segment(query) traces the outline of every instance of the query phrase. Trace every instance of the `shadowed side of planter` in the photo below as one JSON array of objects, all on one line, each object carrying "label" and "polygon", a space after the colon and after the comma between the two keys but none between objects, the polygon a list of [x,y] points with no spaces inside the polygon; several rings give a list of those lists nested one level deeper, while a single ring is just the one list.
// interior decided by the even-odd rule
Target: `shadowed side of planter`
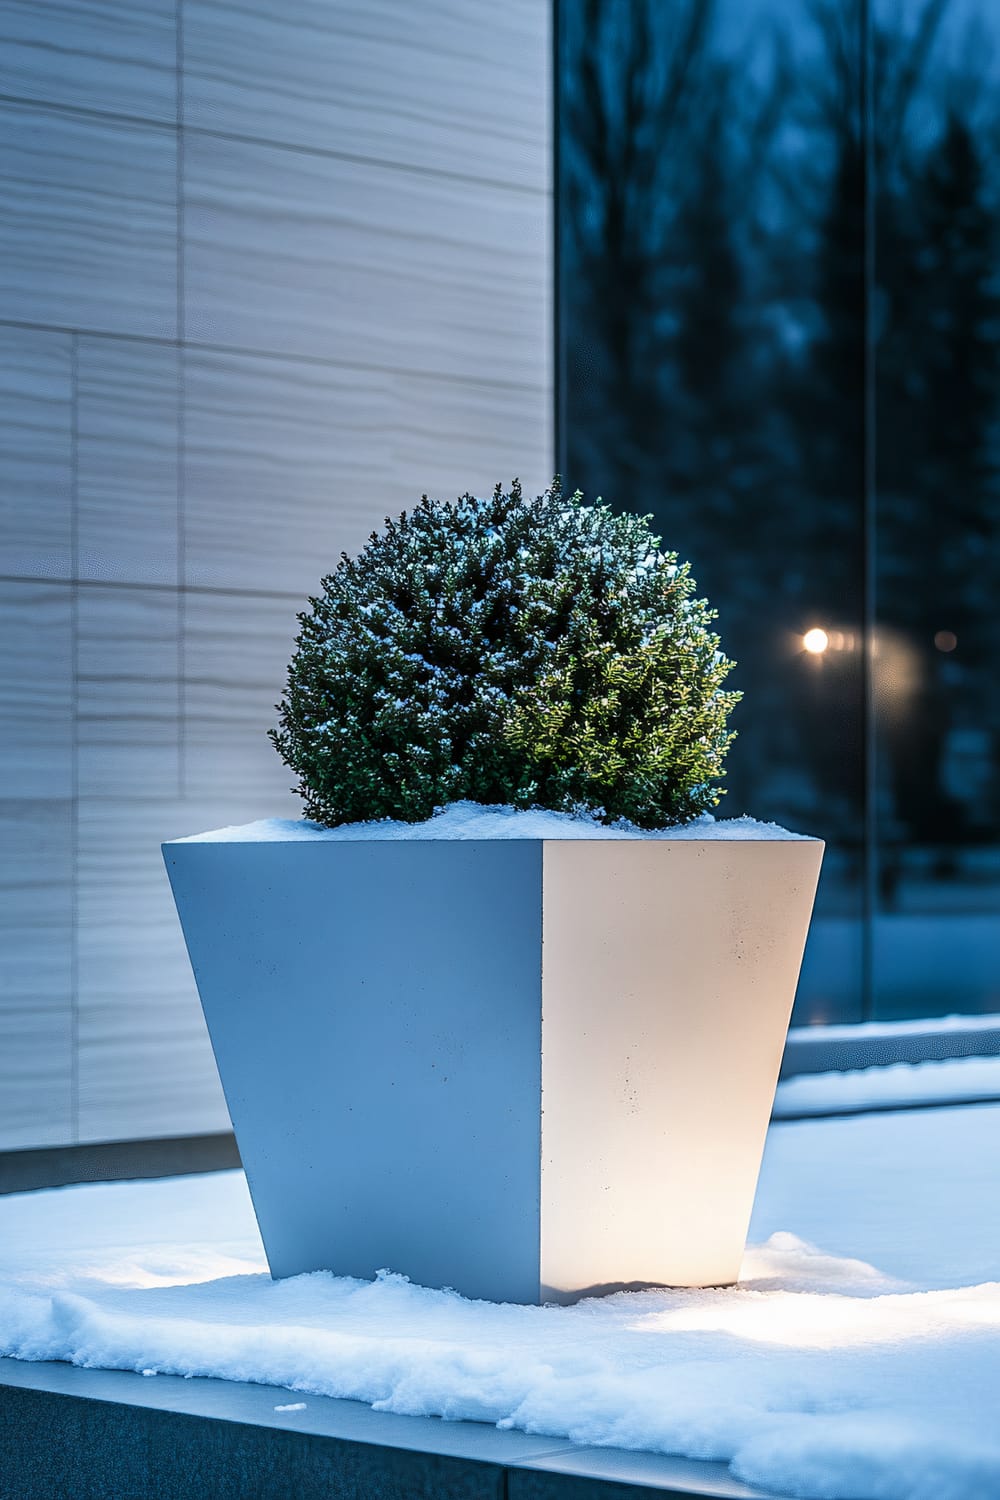
[{"label": "shadowed side of planter", "polygon": [[543,988],[542,1295],[561,1301],[631,1285],[716,1285],[737,1279],[824,846],[819,840],[566,842],[544,843]]},{"label": "shadowed side of planter", "polygon": [[530,1302],[538,1300],[541,964],[541,845],[538,841],[179,843],[164,845],[164,854],[271,1270],[278,1277],[316,1269],[368,1278],[384,1267],[431,1286],[450,1285],[470,1296]]}]

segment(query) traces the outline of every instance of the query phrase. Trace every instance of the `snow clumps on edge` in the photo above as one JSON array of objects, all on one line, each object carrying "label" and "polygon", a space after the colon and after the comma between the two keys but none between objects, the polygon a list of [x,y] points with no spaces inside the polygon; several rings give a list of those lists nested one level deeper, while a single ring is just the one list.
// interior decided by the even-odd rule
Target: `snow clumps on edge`
[{"label": "snow clumps on edge", "polygon": [[269,819],[204,832],[174,842],[285,842],[304,840],[358,841],[535,839],[539,840],[598,839],[620,840],[651,839],[746,841],[802,840],[810,837],[745,816],[719,820],[706,813],[686,823],[649,831],[624,822],[606,826],[591,816],[538,809],[524,810],[506,806],[486,806],[466,801],[447,805],[424,822],[414,824],[390,820],[327,827],[308,821]]}]

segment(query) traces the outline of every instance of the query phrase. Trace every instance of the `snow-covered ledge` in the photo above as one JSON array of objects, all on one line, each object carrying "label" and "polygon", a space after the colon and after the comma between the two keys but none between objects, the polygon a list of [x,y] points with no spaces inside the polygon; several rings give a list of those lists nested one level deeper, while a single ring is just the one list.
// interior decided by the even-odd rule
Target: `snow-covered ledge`
[{"label": "snow-covered ledge", "polygon": [[[874,1070],[901,1063],[916,1064],[968,1059],[994,1059],[1000,1056],[1000,1014],[973,1015],[951,1014],[937,1017],[847,1024],[827,1024],[790,1028],[782,1069],[782,1077],[838,1071]],[[948,996],[943,995],[942,1006],[948,1005]]]}]

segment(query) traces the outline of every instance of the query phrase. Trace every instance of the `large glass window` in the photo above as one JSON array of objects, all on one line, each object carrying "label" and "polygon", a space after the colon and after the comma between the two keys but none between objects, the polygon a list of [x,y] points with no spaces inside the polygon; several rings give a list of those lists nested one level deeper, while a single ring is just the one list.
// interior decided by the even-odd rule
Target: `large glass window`
[{"label": "large glass window", "polygon": [[558,7],[560,462],[568,484],[653,516],[667,546],[690,558],[700,586],[718,608],[724,645],[740,662],[732,684],[743,688],[722,811],[774,819],[825,836],[829,847],[795,1019],[804,1022],[1000,1009],[1000,832],[997,521],[1000,501],[1000,10],[988,0],[562,0]]}]

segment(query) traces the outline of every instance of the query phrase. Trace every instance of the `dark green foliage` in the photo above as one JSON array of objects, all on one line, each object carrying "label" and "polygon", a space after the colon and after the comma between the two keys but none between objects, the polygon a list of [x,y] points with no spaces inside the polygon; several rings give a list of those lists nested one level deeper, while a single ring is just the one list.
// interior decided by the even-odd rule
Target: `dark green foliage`
[{"label": "dark green foliage", "polygon": [[345,556],[304,615],[273,740],[284,761],[297,773],[307,816],[328,825],[389,818],[420,822],[445,803],[461,800],[568,811],[591,810],[608,822],[623,818],[648,829],[686,820],[718,803],[717,780],[730,739],[725,720],[738,695],[721,690],[732,664],[720,653],[706,601],[696,599],[688,566],[661,552],[646,520],[561,495],[558,482],[536,499],[525,499],[517,481],[485,501],[466,495],[450,505],[421,504],[373,536],[358,558]]}]

